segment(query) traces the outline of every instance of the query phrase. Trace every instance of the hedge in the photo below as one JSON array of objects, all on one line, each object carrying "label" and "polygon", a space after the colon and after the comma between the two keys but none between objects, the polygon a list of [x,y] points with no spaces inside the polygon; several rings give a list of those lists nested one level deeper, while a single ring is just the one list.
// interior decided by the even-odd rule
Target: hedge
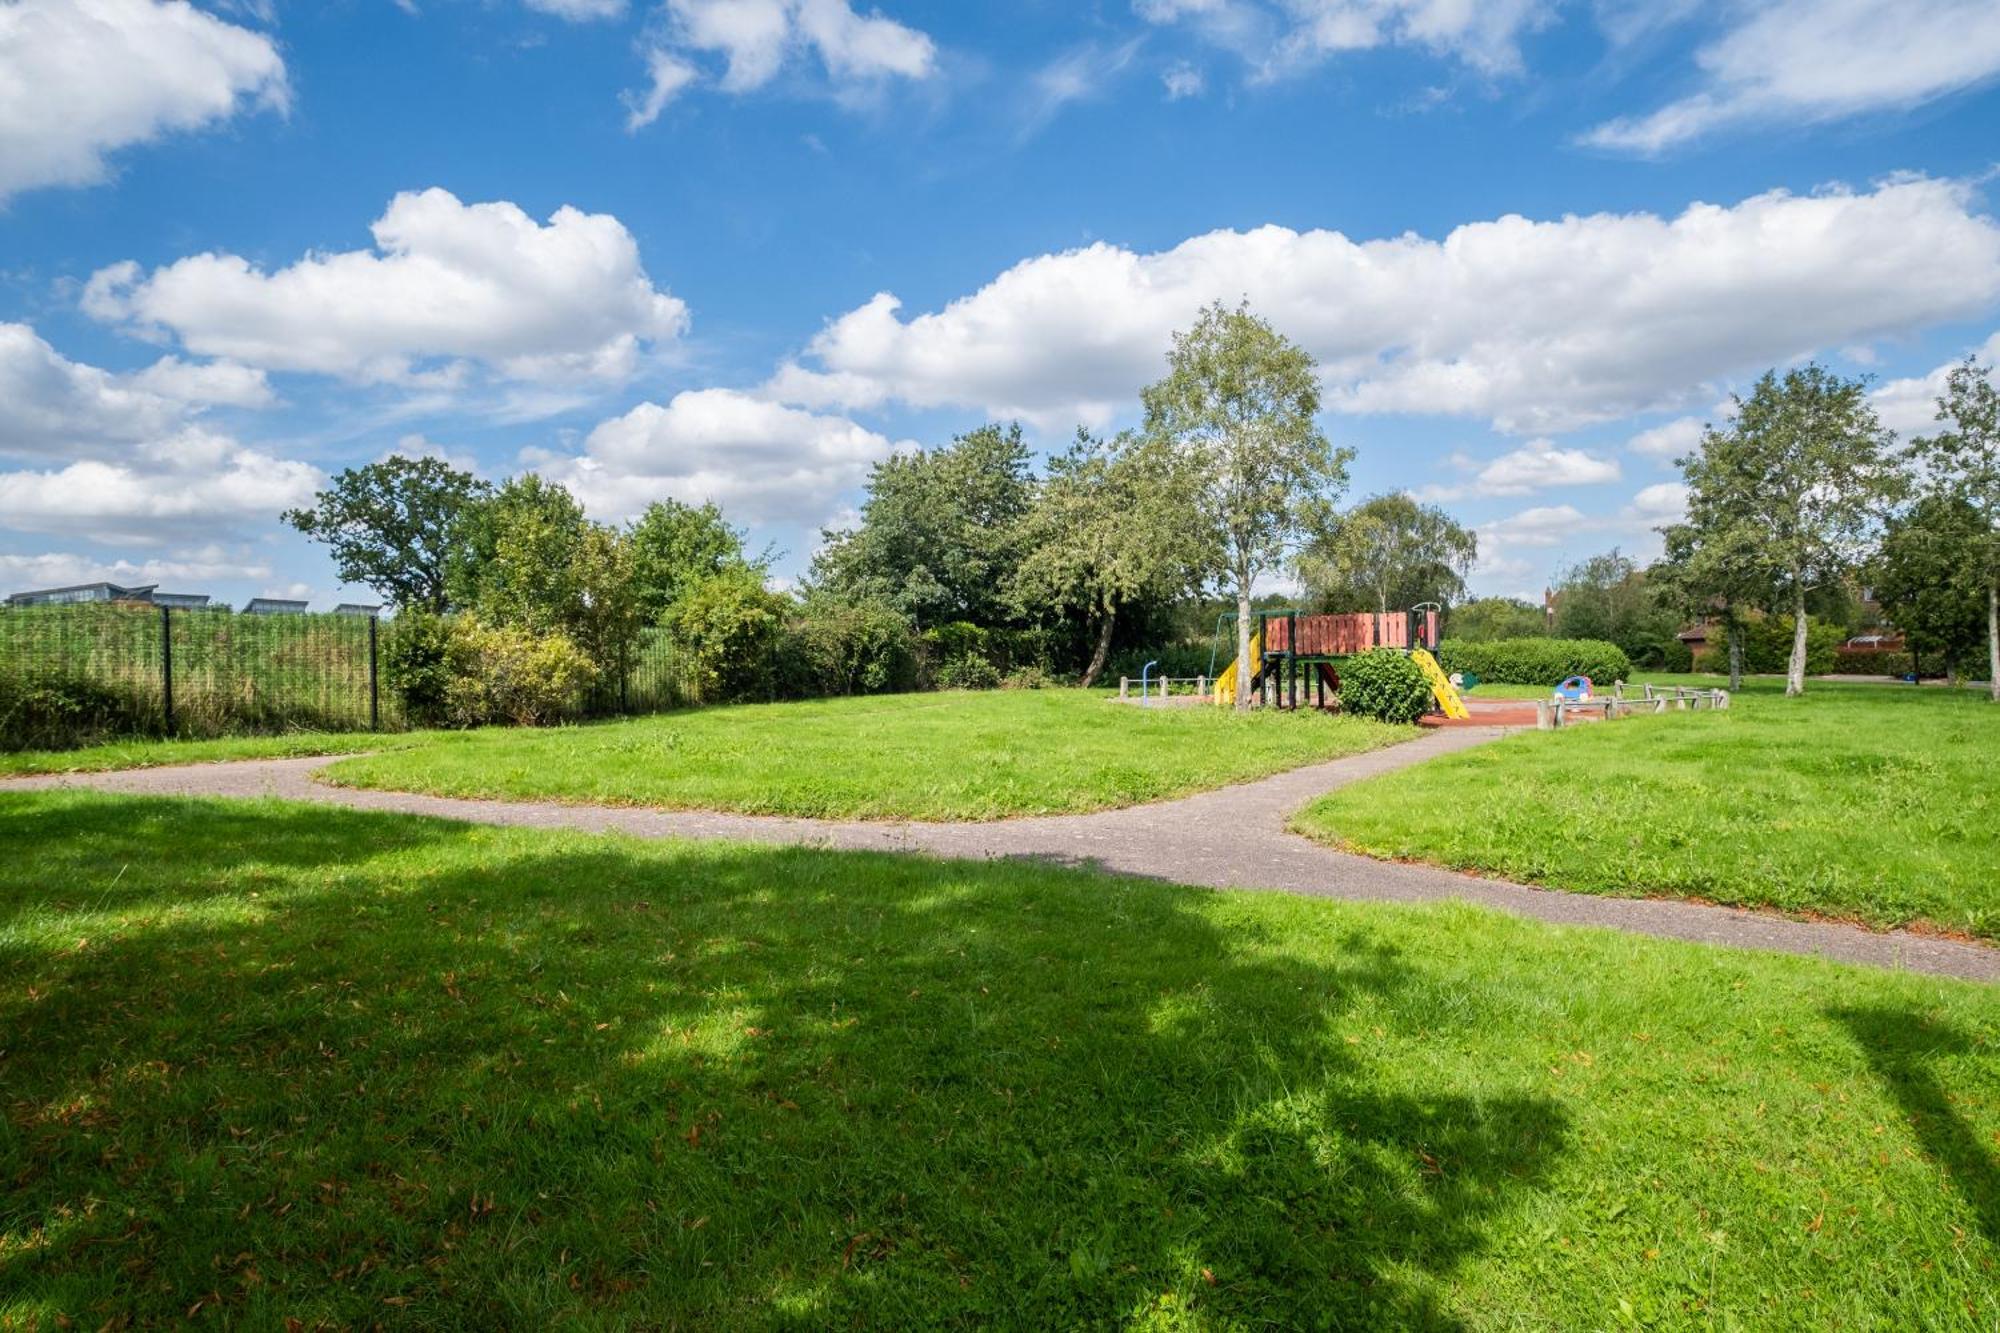
[{"label": "hedge", "polygon": [[1433,694],[1421,670],[1407,653],[1397,649],[1381,648],[1346,658],[1339,667],[1341,712],[1391,723],[1414,723],[1433,708]]},{"label": "hedge", "polygon": [[1488,641],[1445,640],[1438,654],[1446,672],[1468,672],[1486,682],[1553,687],[1569,676],[1584,675],[1603,685],[1632,676],[1632,665],[1626,653],[1616,645],[1602,640],[1533,638]]}]

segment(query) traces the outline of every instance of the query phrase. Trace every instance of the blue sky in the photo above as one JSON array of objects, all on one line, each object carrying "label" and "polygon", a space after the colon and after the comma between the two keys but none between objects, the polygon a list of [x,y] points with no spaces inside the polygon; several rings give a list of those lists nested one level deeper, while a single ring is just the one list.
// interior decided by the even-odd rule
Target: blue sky
[{"label": "blue sky", "polygon": [[530,466],[566,482],[607,521],[663,496],[717,500],[801,572],[823,526],[851,513],[871,461],[991,419],[1022,419],[1039,445],[1129,423],[1174,331],[1206,300],[1245,298],[1321,360],[1330,437],[1357,450],[1354,495],[1410,488],[1480,529],[1479,591],[1533,595],[1556,567],[1616,544],[1646,555],[1680,503],[1671,459],[1755,373],[1811,355],[1874,377],[1886,421],[1921,430],[1941,369],[1966,352],[2000,353],[2000,230],[1991,201],[2000,149],[2000,8],[1989,1],[1120,0],[983,4],[831,0],[348,0],[341,3],[0,0],[0,589],[112,576],[221,595],[343,596],[324,557],[276,521],[336,470],[395,451],[440,453],[496,479]]}]

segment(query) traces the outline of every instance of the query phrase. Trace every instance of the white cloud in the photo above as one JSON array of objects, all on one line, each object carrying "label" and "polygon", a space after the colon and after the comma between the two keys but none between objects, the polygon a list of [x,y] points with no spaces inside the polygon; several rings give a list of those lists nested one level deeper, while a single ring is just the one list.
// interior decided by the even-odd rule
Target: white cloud
[{"label": "white cloud", "polygon": [[891,441],[846,419],[800,411],[724,388],[681,392],[665,405],[646,402],[593,428],[578,455],[541,454],[528,459],[546,475],[567,485],[597,516],[613,519],[632,517],[654,500],[671,497],[692,503],[714,500],[736,517],[749,522],[811,522],[864,480],[871,465],[892,453]]},{"label": "white cloud", "polygon": [[1168,100],[1177,101],[1202,95],[1206,88],[1205,76],[1200,69],[1185,61],[1178,61],[1161,72],[1162,83]]},{"label": "white cloud", "polygon": [[615,217],[561,207],[542,225],[509,202],[465,204],[444,189],[397,194],[372,229],[377,249],[313,254],[271,273],[236,255],[204,252],[145,273],[129,261],[98,271],[87,284],[83,307],[95,317],[150,336],[174,335],[186,349],[267,369],[330,373],[361,381],[409,381],[428,373],[447,385],[476,361],[502,377],[520,380],[621,380],[634,372],[642,346],[679,337],[688,322],[685,303],[654,286],[641,263],[636,240]]},{"label": "white cloud", "polygon": [[1687,486],[1678,482],[1663,482],[1644,487],[1635,495],[1623,514],[1624,519],[1652,528],[1679,522],[1685,515],[1689,492]]},{"label": "white cloud", "polygon": [[135,386],[190,405],[209,405],[261,408],[272,406],[277,402],[264,371],[229,361],[188,362],[170,354],[129,377]]},{"label": "white cloud", "polygon": [[141,445],[117,461],[83,460],[53,470],[0,472],[0,525],[20,531],[54,532],[108,542],[148,543],[227,530],[268,527],[283,510],[307,502],[326,477],[309,463],[278,458],[241,445],[228,437],[192,427],[167,438]]},{"label": "white cloud", "polygon": [[179,0],[17,0],[0,6],[0,198],[36,186],[93,184],[108,175],[106,155],[122,147],[152,141],[170,132],[202,129],[252,107],[285,108],[287,89],[284,63],[268,37],[223,21]]},{"label": "white cloud", "polygon": [[1413,46],[1459,61],[1484,74],[1517,73],[1521,67],[1520,39],[1551,21],[1557,6],[1550,0],[1135,0],[1134,10],[1142,18],[1153,23],[1189,23],[1204,36],[1245,56],[1259,79],[1275,79],[1309,69],[1337,54],[1392,46]]},{"label": "white cloud", "polygon": [[1506,432],[1555,432],[1640,411],[1683,407],[1715,380],[1830,347],[1973,316],[2000,302],[2000,229],[1964,183],[1902,177],[1865,192],[1831,189],[1807,197],[1776,190],[1727,207],[1696,203],[1671,220],[1646,213],[1573,216],[1545,222],[1514,216],[1460,226],[1438,242],[1411,234],[1358,242],[1334,231],[1215,231],[1148,255],[1105,243],[1025,260],[938,311],[903,317],[899,299],[887,291],[832,321],[766,387],[771,396],[809,406],[871,407],[894,399],[917,406],[972,407],[1049,426],[1102,422],[1131,405],[1138,387],[1160,376],[1173,330],[1187,327],[1205,302],[1243,300],[1320,359],[1332,410],[1484,416]]},{"label": "white cloud", "polygon": [[1907,108],[1982,84],[2000,74],[2000,7],[1991,0],[1780,0],[1745,11],[1742,23],[1696,53],[1702,76],[1700,89],[1645,116],[1612,120],[1584,135],[1584,143],[1616,150],[1653,154],[1728,127],[1751,123],[1799,124],[1829,121],[1872,111]]},{"label": "white cloud", "polygon": [[875,11],[859,15],[848,0],[665,0],[663,19],[647,42],[648,86],[646,91],[624,93],[630,130],[652,123],[667,104],[704,76],[691,57],[716,57],[723,63],[715,84],[726,93],[743,94],[763,89],[789,67],[814,59],[833,93],[844,100],[864,96],[892,79],[923,80],[935,73],[937,52],[930,36]]},{"label": "white cloud", "polygon": [[1463,455],[1454,455],[1452,461],[1473,475],[1466,483],[1425,486],[1415,493],[1423,500],[1446,500],[1477,496],[1518,496],[1553,488],[1602,484],[1620,480],[1621,470],[1615,459],[1601,458],[1580,449],[1559,448],[1547,439],[1535,439],[1482,465]]},{"label": "white cloud", "polygon": [[626,0],[523,0],[525,8],[573,22],[617,19],[625,14],[627,7]]},{"label": "white cloud", "polygon": [[[1882,424],[1906,438],[1928,434],[1938,429],[1936,417],[1937,402],[1946,389],[1946,381],[1952,369],[1961,363],[1962,358],[1954,358],[1924,375],[1890,380],[1876,387],[1869,396]],[[2000,330],[1996,332],[1971,353],[1985,366],[2000,365]]]},{"label": "white cloud", "polygon": [[1091,42],[1070,49],[1037,70],[1026,82],[1027,101],[1022,128],[1024,136],[1040,130],[1067,105],[1100,97],[1135,57],[1141,43],[1136,39],[1108,49]]},{"label": "white cloud", "polygon": [[0,554],[0,591],[10,592],[109,581],[125,586],[168,585],[163,591],[206,592],[205,584],[219,580],[270,580],[273,571],[267,560],[240,558],[220,547],[212,546],[189,551],[177,551],[163,558],[134,561],[127,559],[107,560],[70,552],[47,552],[31,554]]},{"label": "white cloud", "polygon": [[1684,416],[1638,432],[1628,440],[1627,447],[1631,452],[1647,457],[1671,462],[1692,452],[1699,446],[1706,426],[1700,417]]}]

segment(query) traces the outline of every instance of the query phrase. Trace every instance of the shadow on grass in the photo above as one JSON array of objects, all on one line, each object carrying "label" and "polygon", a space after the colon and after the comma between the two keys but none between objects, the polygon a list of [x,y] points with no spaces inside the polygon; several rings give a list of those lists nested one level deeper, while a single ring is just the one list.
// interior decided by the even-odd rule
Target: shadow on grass
[{"label": "shadow on grass", "polygon": [[1976,1049],[1975,1042],[1952,1027],[1935,1023],[1919,1012],[1885,1007],[1831,1009],[1830,1016],[1844,1025],[1861,1048],[1869,1064],[1903,1114],[1924,1151],[1941,1167],[1973,1211],[1987,1240],[2000,1246],[2000,1163],[1982,1143],[1974,1129],[1955,1108],[1935,1067],[1940,1057],[1968,1054]]},{"label": "shadow on grass", "polygon": [[[0,1311],[178,1320],[192,1307],[235,1321],[513,1323],[579,1318],[648,1324],[1096,1323],[1135,1320],[1451,1327],[1450,1277],[1561,1153],[1566,1121],[1552,1100],[1409,1087],[1341,1033],[1354,1008],[1423,986],[1420,967],[1369,937],[1277,938],[1212,894],[1048,870],[794,849],[669,845],[526,834],[320,808],[49,797],[0,824],[21,854],[0,870],[6,936],[0,1054]],[[67,883],[110,880],[115,888],[71,895],[95,912],[131,912],[82,945],[64,924]],[[240,910],[244,864],[264,877],[254,909]]]}]

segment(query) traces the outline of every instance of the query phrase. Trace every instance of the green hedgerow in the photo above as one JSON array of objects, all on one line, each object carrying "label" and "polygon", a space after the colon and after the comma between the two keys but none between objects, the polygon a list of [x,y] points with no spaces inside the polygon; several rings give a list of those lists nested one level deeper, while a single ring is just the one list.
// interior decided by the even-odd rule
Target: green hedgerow
[{"label": "green hedgerow", "polygon": [[1421,670],[1406,652],[1391,648],[1380,648],[1348,658],[1340,667],[1340,701],[1343,712],[1391,723],[1413,723],[1432,709],[1434,696]]}]

